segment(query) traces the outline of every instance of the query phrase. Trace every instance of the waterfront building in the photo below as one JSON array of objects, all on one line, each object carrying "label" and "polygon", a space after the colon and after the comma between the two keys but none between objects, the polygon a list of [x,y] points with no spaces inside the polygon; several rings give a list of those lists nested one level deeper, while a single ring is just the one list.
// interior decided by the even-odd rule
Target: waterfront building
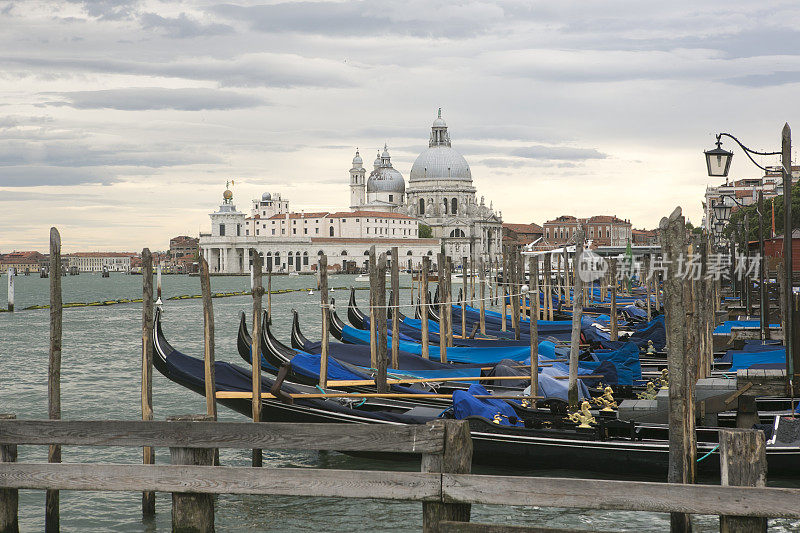
[{"label": "waterfront building", "polygon": [[503,239],[503,243],[504,247],[519,250],[531,244],[538,244],[543,237],[543,228],[537,224],[533,223],[529,224],[502,223]]},{"label": "waterfront building", "polygon": [[[387,144],[378,154],[368,176],[357,148],[349,170],[350,209],[312,212],[291,211],[287,200],[279,193],[265,192],[260,199],[253,200],[249,215],[239,210],[233,202],[233,192],[226,188],[219,208],[211,214],[211,233],[201,233],[199,245],[213,273],[237,273],[249,271],[249,249],[254,248],[264,255],[266,268],[275,272],[309,272],[315,269],[317,254],[325,253],[332,268],[350,269],[363,267],[370,244],[400,247],[403,268],[416,268],[424,255],[435,257],[442,248],[451,257],[496,258],[501,252],[502,226],[501,215],[485,204],[483,196],[478,203],[469,165],[452,147],[448,131],[440,111],[432,126],[427,150],[421,153],[412,166],[408,190],[401,171],[394,169]],[[430,238],[420,238],[420,227],[430,232]]]},{"label": "waterfront building", "polygon": [[583,226],[587,240],[592,241],[592,246],[625,246],[632,238],[632,226],[630,221],[620,219],[615,216],[603,215],[598,215],[587,218],[579,218],[569,215],[564,215],[544,223],[544,240],[548,245],[557,246],[573,242],[574,236],[579,226]]},{"label": "waterfront building", "polygon": [[170,239],[169,244],[169,254],[172,258],[188,255],[197,255],[199,252],[199,239],[194,237],[186,236],[177,236]]},{"label": "waterfront building", "polygon": [[40,265],[47,257],[37,251],[16,251],[3,255],[0,259],[0,273],[6,273],[12,267],[17,274],[34,273],[40,272]]},{"label": "waterfront building", "polygon": [[101,272],[105,270],[112,272],[130,272],[131,268],[131,259],[137,255],[130,252],[77,252],[68,254],[68,269],[76,268],[79,272]]}]

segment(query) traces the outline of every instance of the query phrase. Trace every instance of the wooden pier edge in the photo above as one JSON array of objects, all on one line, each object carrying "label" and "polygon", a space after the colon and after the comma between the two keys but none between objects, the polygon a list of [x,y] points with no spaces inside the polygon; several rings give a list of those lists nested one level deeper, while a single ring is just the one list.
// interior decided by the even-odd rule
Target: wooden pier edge
[{"label": "wooden pier edge", "polygon": [[[19,533],[18,514],[18,490],[11,488],[0,488],[0,533]],[[0,463],[15,463],[17,459],[17,446],[14,444],[0,444]],[[16,415],[12,414],[0,414],[0,420],[12,420],[16,419]]]}]

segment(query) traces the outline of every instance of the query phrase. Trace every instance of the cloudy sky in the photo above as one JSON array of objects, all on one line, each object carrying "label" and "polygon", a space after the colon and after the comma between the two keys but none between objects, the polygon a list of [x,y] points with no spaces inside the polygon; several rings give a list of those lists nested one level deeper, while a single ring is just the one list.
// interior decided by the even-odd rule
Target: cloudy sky
[{"label": "cloudy sky", "polygon": [[[165,249],[170,236],[209,230],[208,213],[216,208],[227,179],[235,179],[234,198],[242,211],[264,191],[281,192],[295,210],[343,209],[349,204],[348,170],[356,146],[369,164],[373,153],[387,141],[395,167],[407,177],[416,155],[426,147],[430,124],[441,106],[455,146],[469,161],[477,189],[510,222],[538,222],[562,215],[616,214],[648,229],[677,205],[697,224],[707,178],[701,151],[713,146],[713,132],[730,131],[756,150],[777,150],[784,121],[800,125],[798,86],[800,73],[800,5],[795,1],[658,2],[626,1],[486,1],[390,0],[233,3],[143,0],[0,1],[0,251],[47,248],[48,226],[60,227],[66,251]],[[758,176],[740,151],[734,158],[732,177]]]}]

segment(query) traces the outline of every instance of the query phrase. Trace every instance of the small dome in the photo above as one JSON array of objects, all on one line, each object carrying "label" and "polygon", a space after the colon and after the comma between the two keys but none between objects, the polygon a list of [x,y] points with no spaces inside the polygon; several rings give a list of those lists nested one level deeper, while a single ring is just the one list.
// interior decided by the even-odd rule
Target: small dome
[{"label": "small dome", "polygon": [[371,172],[366,185],[366,193],[373,193],[382,192],[404,194],[405,190],[405,182],[403,177],[399,171],[391,167],[381,167]]},{"label": "small dome", "polygon": [[261,198],[263,202],[269,201],[273,198],[272,197],[271,193],[267,192],[266,192],[264,193],[263,193]]},{"label": "small dome", "polygon": [[358,166],[363,164],[363,161],[359,153],[358,148],[352,161],[353,166]]},{"label": "small dome", "polygon": [[374,166],[376,169],[380,167],[381,163],[381,158],[379,150],[374,161]]},{"label": "small dome", "polygon": [[389,158],[390,156],[388,152],[388,146],[389,145],[385,144],[383,153],[382,153],[381,157],[384,158]]}]

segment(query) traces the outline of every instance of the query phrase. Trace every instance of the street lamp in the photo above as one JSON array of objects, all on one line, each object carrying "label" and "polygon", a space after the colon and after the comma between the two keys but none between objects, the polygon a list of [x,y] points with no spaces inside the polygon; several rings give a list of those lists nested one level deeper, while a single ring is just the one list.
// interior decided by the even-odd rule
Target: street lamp
[{"label": "street lamp", "polygon": [[721,144],[720,135],[718,135],[715,149],[705,151],[705,153],[708,171],[708,175],[714,177],[727,177],[732,159],[733,153],[725,150],[721,148]]},{"label": "street lamp", "polygon": [[725,197],[723,197],[718,201],[712,202],[712,208],[715,219],[723,224],[729,220],[732,208],[732,206],[728,205],[725,200]]},{"label": "street lamp", "polygon": [[[716,148],[704,152],[708,169],[708,175],[714,177],[723,177],[727,176],[732,158],[732,153],[721,149],[721,137],[726,136],[738,144],[754,165],[766,172],[765,168],[756,162],[752,155],[770,156],[781,155],[784,205],[784,229],[783,248],[785,279],[785,288],[782,309],[784,310],[783,323],[784,344],[786,351],[786,364],[788,383],[793,397],[793,388],[795,377],[794,371],[795,367],[800,368],[800,350],[794,350],[792,339],[793,291],[792,235],[791,202],[792,169],[791,162],[791,131],[787,122],[782,129],[781,152],[759,152],[746,147],[734,136],[724,132],[716,135]],[[764,307],[768,302],[761,301],[762,317],[764,316]],[[761,274],[760,285],[765,281]],[[762,333],[764,327],[762,322]],[[763,298],[764,291],[761,292]]]}]

